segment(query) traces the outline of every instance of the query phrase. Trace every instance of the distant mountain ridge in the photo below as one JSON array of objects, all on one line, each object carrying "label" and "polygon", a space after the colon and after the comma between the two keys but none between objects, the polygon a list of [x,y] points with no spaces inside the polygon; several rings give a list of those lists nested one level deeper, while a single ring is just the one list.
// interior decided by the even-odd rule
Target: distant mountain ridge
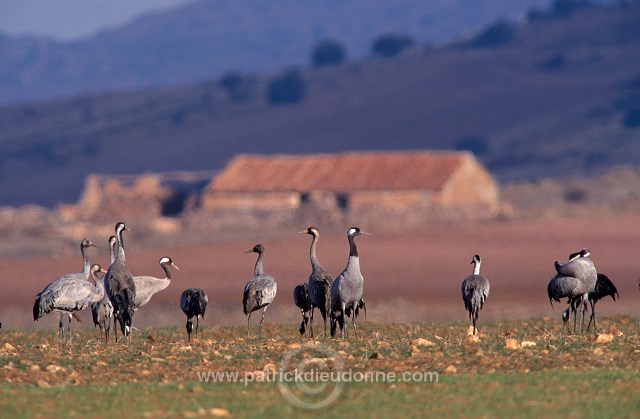
[{"label": "distant mountain ridge", "polygon": [[420,43],[442,43],[477,30],[500,17],[516,20],[533,7],[546,8],[549,0],[487,0],[480,2],[434,0],[426,2],[422,0],[325,0],[320,2],[241,0],[199,0],[172,9],[147,14],[121,26],[102,31],[88,38],[70,42],[57,42],[42,38],[9,37],[0,35],[0,104],[18,103],[113,90],[119,91],[154,86],[168,86],[195,82],[218,77],[229,71],[253,73],[277,70],[287,66],[307,66],[313,45],[323,39],[332,38],[344,44],[348,55],[355,60],[370,54],[373,40],[383,33],[397,33],[410,36]]},{"label": "distant mountain ridge", "polygon": [[616,6],[584,8],[564,17],[541,15],[516,27],[497,22],[472,37],[440,47],[417,45],[392,58],[366,58],[331,67],[302,70],[299,75],[305,94],[294,103],[275,105],[266,94],[274,78],[274,73],[241,77],[248,89],[240,101],[216,80],[179,87],[148,89],[119,93],[80,96],[69,99],[0,108],[0,205],[38,204],[52,207],[60,202],[75,202],[89,173],[133,174],[182,170],[218,170],[237,153],[308,153],[364,150],[466,149],[471,150],[501,183],[550,177],[593,176],[616,165],[640,165],[640,70],[637,59],[640,55],[640,2]]}]

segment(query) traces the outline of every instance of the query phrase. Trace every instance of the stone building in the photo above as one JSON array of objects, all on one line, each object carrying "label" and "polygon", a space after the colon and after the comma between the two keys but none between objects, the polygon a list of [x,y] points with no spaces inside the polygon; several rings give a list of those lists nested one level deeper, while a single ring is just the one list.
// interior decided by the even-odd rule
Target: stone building
[{"label": "stone building", "polygon": [[229,162],[225,169],[214,177],[201,196],[199,211],[210,216],[210,220],[220,226],[241,225],[247,227],[272,226],[295,223],[307,224],[347,223],[397,225],[416,225],[438,220],[476,219],[495,216],[499,208],[499,187],[496,181],[470,152],[403,151],[399,152],[352,152],[333,154],[284,155],[238,155]]}]

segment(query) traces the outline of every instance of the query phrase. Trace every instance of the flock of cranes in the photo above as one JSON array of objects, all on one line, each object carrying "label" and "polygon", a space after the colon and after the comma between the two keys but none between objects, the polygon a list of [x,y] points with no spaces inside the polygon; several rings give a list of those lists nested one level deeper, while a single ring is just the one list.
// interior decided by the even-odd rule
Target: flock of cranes
[{"label": "flock of cranes", "polygon": [[[81,241],[80,248],[83,260],[83,268],[81,272],[62,275],[50,283],[37,295],[33,308],[33,316],[36,321],[44,315],[53,311],[60,313],[59,330],[60,340],[64,340],[65,318],[67,318],[67,335],[71,339],[71,322],[77,312],[90,307],[94,321],[105,341],[109,340],[111,320],[119,325],[122,334],[129,342],[135,312],[150,301],[153,295],[167,288],[171,281],[170,267],[180,270],[168,256],[160,258],[159,263],[165,274],[164,279],[147,276],[133,276],[127,268],[123,232],[128,230],[123,222],[117,222],[114,236],[109,237],[110,263],[107,270],[97,264],[90,264],[86,249],[97,245],[87,238]],[[327,335],[327,320],[329,320],[330,336],[336,337],[339,327],[341,339],[348,339],[347,318],[351,318],[354,338],[358,339],[356,321],[362,309],[366,318],[366,305],[364,299],[364,278],[361,272],[359,256],[355,240],[357,236],[370,234],[357,227],[348,228],[349,254],[346,267],[335,279],[318,261],[316,251],[320,233],[315,226],[299,232],[312,236],[310,250],[311,272],[307,282],[300,284],[293,289],[294,304],[301,310],[302,320],[299,329],[301,335],[313,336],[314,309],[319,310],[324,322],[324,335]],[[608,295],[615,300],[618,293],[616,287],[606,275],[597,272],[587,248],[570,255],[568,263],[554,262],[556,274],[550,281],[547,289],[550,302],[567,298],[568,307],[562,312],[563,328],[567,329],[571,314],[574,315],[574,334],[576,330],[578,311],[581,305],[581,331],[584,332],[585,317],[590,304],[591,315],[587,329],[587,333],[592,323],[596,331],[595,303]],[[243,292],[243,311],[247,318],[247,337],[250,337],[252,312],[262,309],[259,332],[261,337],[266,310],[277,295],[277,282],[275,277],[265,272],[263,266],[265,247],[257,243],[248,253],[258,253],[253,276],[247,283]],[[463,280],[461,287],[462,298],[469,317],[471,331],[476,336],[478,315],[489,295],[490,285],[488,278],[480,274],[481,258],[477,254],[472,257],[473,272]],[[189,341],[193,330],[192,318],[196,318],[195,336],[198,337],[199,319],[204,318],[209,298],[202,288],[188,288],[180,296],[180,306],[187,318],[186,327]],[[99,273],[105,273],[103,279],[99,278]],[[118,341],[117,329],[114,337]]]}]

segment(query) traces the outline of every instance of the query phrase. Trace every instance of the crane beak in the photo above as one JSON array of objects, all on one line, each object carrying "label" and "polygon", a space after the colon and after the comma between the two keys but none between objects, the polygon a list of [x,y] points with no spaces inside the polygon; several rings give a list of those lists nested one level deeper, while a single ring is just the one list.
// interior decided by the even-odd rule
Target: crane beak
[{"label": "crane beak", "polygon": [[177,266],[178,265],[175,265],[172,261],[171,266],[173,266],[175,269],[180,270]]}]

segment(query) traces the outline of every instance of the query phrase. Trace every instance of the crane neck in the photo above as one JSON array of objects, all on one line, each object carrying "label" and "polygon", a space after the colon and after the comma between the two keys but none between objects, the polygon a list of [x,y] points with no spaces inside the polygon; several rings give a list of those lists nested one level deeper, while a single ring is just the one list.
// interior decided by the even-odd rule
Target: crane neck
[{"label": "crane neck", "polygon": [[319,261],[318,261],[316,252],[317,242],[319,238],[318,236],[314,234],[312,240],[310,248],[310,257],[311,263],[314,267],[319,265]]},{"label": "crane neck", "polygon": [[168,268],[166,263],[161,263],[161,266],[163,270],[164,270],[166,275],[165,274],[165,279],[170,281],[171,279],[171,274]]},{"label": "crane neck", "polygon": [[254,276],[264,275],[263,263],[263,259],[264,255],[263,252],[259,252],[257,261],[256,262],[254,270]]},{"label": "crane neck", "polygon": [[86,254],[86,248],[85,246],[81,246],[81,252],[83,259],[83,276],[86,280],[87,279],[91,276],[91,267],[88,258]]},{"label": "crane neck", "polygon": [[475,275],[479,275],[480,273],[481,262],[474,262],[474,266],[473,273]]},{"label": "crane neck", "polygon": [[117,241],[117,255],[116,259],[121,259],[119,260],[125,261],[125,254],[124,243],[123,239],[122,230],[120,230],[116,233],[118,233],[116,237]]},{"label": "crane neck", "polygon": [[355,237],[353,236],[348,236],[349,243],[350,247],[350,251],[349,256],[358,258],[358,253],[355,241]]}]

